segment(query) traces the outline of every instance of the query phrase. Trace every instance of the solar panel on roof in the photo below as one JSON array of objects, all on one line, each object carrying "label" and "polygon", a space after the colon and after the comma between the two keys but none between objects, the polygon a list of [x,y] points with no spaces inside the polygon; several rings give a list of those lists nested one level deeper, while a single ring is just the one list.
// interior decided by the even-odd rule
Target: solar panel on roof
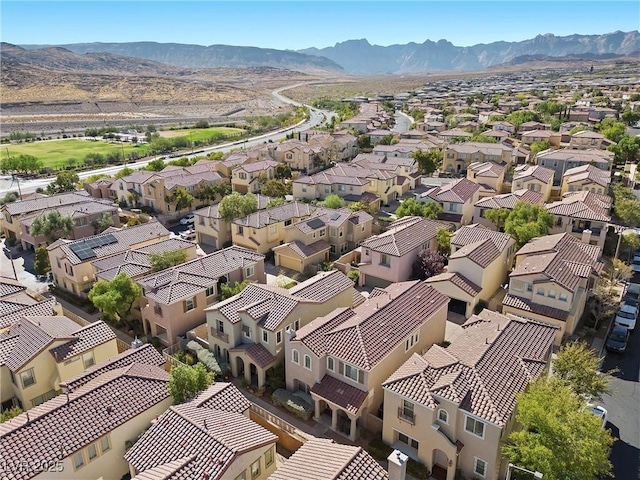
[{"label": "solar panel on roof", "polygon": [[310,220],[307,223],[310,228],[315,229],[325,226],[325,224],[321,219],[315,218]]},{"label": "solar panel on roof", "polygon": [[73,244],[69,247],[74,254],[81,260],[85,260],[89,258],[95,257],[96,255],[92,248],[91,248],[84,242],[81,243]]},{"label": "solar panel on roof", "polygon": [[335,213],[333,214],[332,214],[330,218],[332,221],[336,221],[337,220],[340,218],[340,214],[339,213]]}]

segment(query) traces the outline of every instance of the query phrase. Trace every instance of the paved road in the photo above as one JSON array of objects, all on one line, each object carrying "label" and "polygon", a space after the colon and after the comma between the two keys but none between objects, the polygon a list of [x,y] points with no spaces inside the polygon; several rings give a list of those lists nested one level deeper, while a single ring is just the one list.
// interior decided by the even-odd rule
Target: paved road
[{"label": "paved road", "polygon": [[391,131],[398,133],[404,133],[410,130],[410,126],[415,122],[412,117],[400,111],[396,111],[394,116],[395,124]]}]

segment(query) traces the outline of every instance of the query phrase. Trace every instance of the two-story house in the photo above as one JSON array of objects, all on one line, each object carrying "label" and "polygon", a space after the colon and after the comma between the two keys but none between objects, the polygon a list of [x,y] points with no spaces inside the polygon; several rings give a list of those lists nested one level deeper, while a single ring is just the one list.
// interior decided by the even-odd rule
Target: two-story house
[{"label": "two-story house", "polygon": [[451,236],[451,252],[445,272],[427,279],[427,283],[451,299],[448,310],[469,318],[472,314],[475,307],[481,302],[487,304],[507,279],[507,275],[513,264],[515,249],[515,241],[510,235],[487,229],[477,224],[460,228]]},{"label": "two-story house", "polygon": [[551,125],[542,123],[537,121],[529,121],[521,124],[518,129],[518,136],[523,135],[521,134],[525,132],[536,131],[551,131]]},{"label": "two-story house", "polygon": [[232,375],[243,377],[250,384],[255,384],[259,389],[265,385],[266,371],[284,361],[284,333],[287,328],[297,329],[339,307],[351,307],[354,301],[355,293],[353,281],[340,272],[336,270],[328,272],[322,272],[308,280],[288,289],[262,284],[251,284],[238,294],[206,309],[209,348],[217,357],[231,364]]},{"label": "two-story house", "polygon": [[325,131],[324,134],[313,136],[307,140],[310,145],[315,146],[319,146],[322,150],[322,154],[327,162],[333,162],[348,161],[355,157],[358,153],[358,147],[357,138],[352,134],[335,132],[327,135]]},{"label": "two-story house", "polygon": [[483,478],[489,480],[504,478],[508,463],[502,459],[501,448],[504,440],[513,428],[518,394],[524,391],[529,383],[548,371],[556,328],[546,323],[493,312],[485,309],[478,315],[474,315],[463,325],[461,334],[446,348],[434,344],[424,355],[414,354],[384,382],[384,404],[383,441],[427,466],[434,478],[453,480],[459,473],[465,478]]},{"label": "two-story house", "polygon": [[219,480],[234,479],[265,480],[277,467],[276,448],[277,436],[249,418],[249,403],[236,387],[228,383],[216,383],[190,401],[167,409],[135,443],[125,454],[125,459],[129,464],[131,478],[142,479],[179,478]]},{"label": "two-story house", "polygon": [[589,164],[566,170],[562,178],[561,195],[568,192],[587,191],[602,195],[607,195],[611,181],[611,173],[600,169]]},{"label": "two-story house", "polygon": [[526,318],[547,322],[559,327],[555,340],[558,346],[562,339],[570,336],[574,333],[577,323],[584,311],[588,293],[595,285],[603,264],[600,260],[600,249],[595,245],[589,245],[580,241],[567,232],[533,239],[516,252],[516,266],[510,274],[509,291],[503,301],[503,313],[509,313]]},{"label": "two-story house", "polygon": [[420,194],[418,198],[421,202],[426,202],[431,201],[439,203],[442,208],[442,213],[438,216],[439,220],[449,222],[457,226],[471,223],[474,211],[474,204],[479,200],[480,190],[480,186],[476,183],[466,178],[461,178],[440,186],[433,187]]},{"label": "two-story house", "polygon": [[603,250],[609,223],[611,219],[610,212],[612,201],[611,197],[586,191],[570,192],[563,195],[561,200],[545,205],[546,210],[554,216],[554,223],[550,233],[567,232],[586,243],[597,246]]},{"label": "two-story house", "polygon": [[499,164],[491,162],[472,162],[467,169],[467,179],[481,186],[479,193],[480,198],[491,196],[502,193],[504,179],[507,168],[507,164]]},{"label": "two-story house", "polygon": [[297,201],[255,212],[244,217],[232,220],[232,244],[265,254],[275,247],[284,243],[284,231],[286,227],[307,217],[314,211],[314,207],[309,204]]},{"label": "two-story house", "polygon": [[232,246],[162,271],[140,278],[136,281],[143,288],[143,294],[140,300],[143,324],[145,334],[158,337],[163,344],[170,345],[176,342],[176,337],[205,322],[205,308],[220,299],[220,285],[227,283],[232,284],[246,280],[265,283],[264,256],[254,251]]},{"label": "two-story house", "polygon": [[232,172],[231,183],[232,190],[242,194],[251,193],[259,193],[264,183],[275,178],[275,167],[280,163],[272,160],[262,160],[237,166],[233,168]]},{"label": "two-story house", "polygon": [[524,132],[520,135],[521,137],[522,144],[529,146],[537,143],[546,142],[551,146],[555,146],[556,147],[560,146],[561,134],[557,132],[550,130],[531,130]]},{"label": "two-story house", "polygon": [[287,389],[300,390],[311,395],[317,420],[328,411],[331,416],[331,428],[344,434],[354,441],[359,428],[379,424],[381,416],[380,408],[383,400],[382,382],[414,353],[423,351],[444,339],[448,298],[423,282],[414,281],[393,284],[383,289],[377,288],[372,291],[367,301],[355,308],[340,308],[300,329],[287,331],[285,347]]},{"label": "two-story house", "polygon": [[[194,226],[196,234],[196,240],[198,244],[208,246],[214,250],[227,247],[232,245],[232,221],[223,217],[218,213],[219,203],[201,208],[192,212],[194,215]],[[257,202],[258,210],[264,210],[273,198],[256,193],[255,197]]]},{"label": "two-story house", "polygon": [[464,142],[462,143],[448,144],[443,152],[443,164],[442,169],[449,172],[458,173],[465,172],[470,164],[476,162],[491,162],[501,164],[512,164],[513,148],[500,144],[476,142]]},{"label": "two-story house", "polygon": [[565,172],[570,169],[583,165],[590,164],[602,170],[610,172],[614,161],[614,153],[606,150],[590,149],[586,150],[560,149],[558,150],[548,150],[538,153],[535,160],[538,165],[554,170],[554,185],[559,187]]},{"label": "two-story house", "polygon": [[150,222],[148,223],[122,229],[110,228],[98,235],[75,241],[60,239],[53,243],[47,248],[55,286],[81,297],[85,297],[96,281],[94,268],[92,264],[96,260],[165,240],[170,237],[170,233],[160,222]]},{"label": "two-story house", "polygon": [[512,184],[512,193],[518,190],[525,189],[541,193],[543,202],[548,201],[551,195],[554,182],[554,170],[537,165],[520,165],[515,168]]},{"label": "two-story house", "polygon": [[[314,173],[320,170],[326,162],[329,156],[323,147],[318,144],[312,144],[293,139],[291,139],[277,145],[272,152],[273,158],[277,161],[286,164],[290,169],[308,174]],[[341,147],[329,142],[333,147],[333,156],[332,161],[342,161],[345,154]]]},{"label": "two-story house", "polygon": [[543,205],[543,194],[529,189],[520,189],[513,192],[480,199],[474,205],[474,210],[473,221],[493,230],[497,230],[497,226],[485,217],[486,210],[501,209],[513,210],[517,202],[525,202],[532,205]]},{"label": "two-story house", "polygon": [[59,396],[2,424],[0,439],[5,464],[15,466],[9,478],[48,480],[79,480],[103,478],[120,478],[130,472],[124,456],[129,447],[150,424],[171,405],[172,401],[168,388],[169,375],[164,369],[150,365],[133,364],[94,383],[88,384],[68,394]]},{"label": "two-story house", "polygon": [[572,134],[569,143],[569,148],[582,150],[591,149],[595,149],[606,150],[610,145],[614,145],[615,143],[606,138],[603,134],[589,130],[583,130]]},{"label": "two-story house", "polygon": [[60,389],[59,383],[72,377],[95,364],[106,360],[118,354],[118,350],[115,335],[108,325],[101,321],[82,327],[67,317],[61,316],[32,316],[21,318],[0,333],[0,344],[2,348],[0,367],[2,390],[2,403],[11,403],[19,405],[26,411],[56,396]]},{"label": "two-story house", "polygon": [[10,278],[0,276],[0,333],[5,329],[17,322],[24,316],[41,316],[62,315],[62,308],[55,298],[45,297],[39,293],[31,291],[18,281]]},{"label": "two-story house", "polygon": [[326,261],[330,258],[334,259],[351,250],[371,236],[373,217],[368,213],[361,211],[353,212],[347,208],[336,210],[323,207],[319,207],[310,217],[285,227],[285,243],[273,248],[275,265],[285,267],[296,271],[303,272],[309,267]]}]

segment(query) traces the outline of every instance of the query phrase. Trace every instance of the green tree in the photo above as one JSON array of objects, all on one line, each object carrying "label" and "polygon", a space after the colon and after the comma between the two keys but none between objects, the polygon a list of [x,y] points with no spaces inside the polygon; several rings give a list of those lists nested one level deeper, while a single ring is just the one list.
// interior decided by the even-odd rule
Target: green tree
[{"label": "green tree", "polygon": [[429,175],[436,171],[438,167],[442,161],[442,152],[438,149],[430,149],[432,150],[425,151],[419,150],[413,153],[413,157],[418,163],[418,165],[422,173]]},{"label": "green tree", "polygon": [[636,199],[619,199],[614,204],[614,208],[615,216],[619,219],[622,224],[634,227],[640,226],[640,202]]},{"label": "green tree", "polygon": [[76,190],[76,186],[79,182],[79,177],[75,170],[71,170],[67,171],[66,170],[58,173],[55,180],[47,186],[47,192],[50,194],[54,194],[67,192],[71,192]]},{"label": "green tree", "polygon": [[332,195],[328,195],[322,203],[326,208],[339,209],[344,207],[345,205],[345,200],[339,196],[335,194],[330,194]]},{"label": "green tree", "polygon": [[272,179],[265,182],[262,186],[261,190],[261,194],[272,197],[283,197],[290,192],[288,191],[287,184],[282,180],[276,179]]},{"label": "green tree", "polygon": [[448,255],[450,253],[450,249],[451,231],[443,227],[439,227],[436,231],[436,240],[438,247],[438,252],[444,255]]},{"label": "green tree", "polygon": [[369,205],[361,201],[357,201],[359,202],[354,202],[350,204],[348,206],[351,211],[355,212],[359,211],[363,211],[367,213],[370,213],[369,209]]},{"label": "green tree", "polygon": [[151,160],[144,169],[150,171],[154,171],[158,172],[163,170],[165,168],[165,164],[163,160],[160,158],[156,158],[158,159]]},{"label": "green tree", "polygon": [[431,219],[437,219],[442,212],[442,206],[435,202],[431,202],[421,203],[414,198],[410,198],[403,201],[397,209],[395,213],[398,218],[406,216],[420,216]]},{"label": "green tree", "polygon": [[17,155],[8,155],[0,160],[0,169],[3,173],[18,174],[26,174],[38,172],[42,167],[42,162],[37,158],[31,155],[23,154],[19,154]]},{"label": "green tree", "polygon": [[279,164],[274,167],[275,175],[276,179],[288,179],[292,177],[292,173],[291,169],[288,165],[284,164]]},{"label": "green tree", "polygon": [[581,131],[585,131],[588,130],[588,127],[583,125],[579,125],[574,127],[569,131],[569,135],[573,135]]},{"label": "green tree", "polygon": [[204,129],[209,127],[208,121],[206,120],[200,120],[195,123],[195,128],[200,129]]},{"label": "green tree", "polygon": [[553,372],[556,379],[571,390],[576,396],[585,400],[596,399],[600,399],[603,393],[611,393],[608,376],[600,373],[600,359],[595,351],[590,348],[586,343],[577,341],[564,344],[560,347],[555,360],[552,365]]},{"label": "green tree", "polygon": [[227,221],[246,216],[258,210],[258,203],[256,197],[252,194],[242,195],[234,191],[233,193],[223,198],[220,202],[218,208],[218,212],[221,216],[223,218]]},{"label": "green tree", "polygon": [[108,212],[104,212],[101,217],[93,222],[95,230],[95,234],[101,233],[110,227],[114,225],[112,216]]},{"label": "green tree", "polygon": [[549,149],[551,145],[550,144],[547,140],[543,140],[543,141],[536,142],[531,145],[530,149],[532,154],[536,155],[537,154],[545,150]]},{"label": "green tree", "polygon": [[510,123],[514,126],[516,133],[519,129],[521,124],[532,121],[539,121],[540,119],[537,113],[530,111],[521,110],[513,112],[506,117],[506,121]]},{"label": "green tree", "polygon": [[20,407],[16,406],[14,406],[14,407],[0,411],[0,423],[2,423],[12,419],[23,413],[23,411]]},{"label": "green tree", "polygon": [[186,250],[172,250],[159,253],[152,253],[150,256],[150,261],[153,273],[184,263],[188,256]]},{"label": "green tree", "polygon": [[510,214],[511,210],[504,208],[498,208],[496,209],[489,209],[484,212],[484,217],[491,222],[497,227],[499,231],[503,231],[505,226],[506,221]]},{"label": "green tree", "polygon": [[623,135],[615,145],[612,145],[607,149],[615,154],[614,160],[617,164],[628,163],[636,163],[638,160],[638,153],[640,150],[640,137],[631,137],[627,135]]},{"label": "green tree", "polygon": [[505,221],[505,232],[512,236],[516,241],[516,249],[520,248],[533,238],[547,235],[553,224],[553,217],[545,208],[538,205],[532,205],[525,202],[517,202],[513,209]]},{"label": "green tree", "polygon": [[15,202],[18,198],[18,193],[16,192],[7,192],[0,200],[0,205],[6,205],[4,204]]},{"label": "green tree", "polygon": [[192,366],[184,365],[180,365],[172,368],[170,372],[170,378],[168,388],[173,400],[174,404],[180,404],[195,397],[199,393],[205,390],[213,382],[214,378],[213,372],[208,372],[203,363],[198,363]]},{"label": "green tree", "polygon": [[178,186],[173,189],[168,197],[169,202],[175,203],[175,207],[178,212],[184,208],[190,207],[193,202],[194,198],[186,189],[186,188]]},{"label": "green tree", "polygon": [[267,202],[266,209],[271,208],[283,205],[285,202],[285,198],[283,197],[279,197],[271,199],[268,203]]},{"label": "green tree", "polygon": [[632,109],[626,108],[622,113],[620,117],[623,122],[630,126],[635,123],[639,121],[640,121],[640,111],[630,110]]},{"label": "green tree", "polygon": [[63,216],[55,209],[35,218],[29,230],[30,236],[36,237],[45,236],[48,242],[52,243],[59,238],[70,236],[73,230],[74,222],[71,216]]},{"label": "green tree", "polygon": [[236,282],[232,285],[227,283],[221,284],[220,289],[220,299],[222,300],[230,298],[238,294],[244,290],[251,282],[251,281],[247,279],[240,282]]},{"label": "green tree", "polygon": [[34,261],[34,269],[39,275],[43,275],[52,270],[51,269],[47,247],[46,245],[42,245],[36,249]]},{"label": "green tree", "polygon": [[94,304],[94,306],[111,319],[117,322],[121,321],[128,324],[128,319],[133,305],[140,297],[142,293],[141,287],[135,282],[124,272],[119,272],[112,281],[104,280],[98,281],[92,288],[88,295],[89,300]]},{"label": "green tree", "polygon": [[497,139],[493,137],[489,137],[481,134],[475,134],[467,140],[473,142],[486,143],[497,143]]},{"label": "green tree", "polygon": [[602,134],[608,139],[614,142],[618,142],[626,133],[626,127],[625,123],[617,121],[613,118],[604,118],[597,127],[597,130]]},{"label": "green tree", "polygon": [[119,179],[125,176],[127,176],[133,173],[134,172],[133,169],[132,169],[128,167],[125,167],[114,174],[114,179]]},{"label": "green tree", "polygon": [[559,382],[542,378],[529,386],[527,390],[518,396],[518,405],[516,419],[523,429],[512,431],[502,449],[503,454],[509,462],[530,470],[541,472],[546,480],[583,480],[600,478],[611,475],[612,466],[609,457],[613,440],[610,430],[602,428],[601,420],[590,412],[583,400],[574,395],[571,390]]}]

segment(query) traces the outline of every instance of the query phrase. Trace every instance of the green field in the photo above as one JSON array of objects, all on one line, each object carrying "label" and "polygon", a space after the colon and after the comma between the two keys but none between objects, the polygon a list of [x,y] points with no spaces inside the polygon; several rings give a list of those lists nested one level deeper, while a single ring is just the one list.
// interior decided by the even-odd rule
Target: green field
[{"label": "green field", "polygon": [[43,141],[12,145],[2,145],[0,154],[0,158],[6,158],[8,150],[10,156],[21,154],[26,154],[34,156],[42,161],[43,167],[58,169],[68,166],[70,158],[75,160],[74,166],[79,167],[83,165],[83,160],[87,154],[94,154],[99,153],[105,155],[111,153],[120,153],[124,150],[125,155],[135,151],[140,157],[145,156],[146,148],[144,145],[138,146],[134,146],[130,144],[116,144],[103,141],[95,141],[72,139],[63,139],[65,140]]},{"label": "green field", "polygon": [[198,128],[159,131],[160,136],[165,138],[182,137],[188,138],[191,141],[197,142],[200,141],[205,141],[212,137],[221,135],[232,136],[238,136],[245,132],[245,130],[239,128],[225,127],[212,127],[208,128],[196,129]]}]

